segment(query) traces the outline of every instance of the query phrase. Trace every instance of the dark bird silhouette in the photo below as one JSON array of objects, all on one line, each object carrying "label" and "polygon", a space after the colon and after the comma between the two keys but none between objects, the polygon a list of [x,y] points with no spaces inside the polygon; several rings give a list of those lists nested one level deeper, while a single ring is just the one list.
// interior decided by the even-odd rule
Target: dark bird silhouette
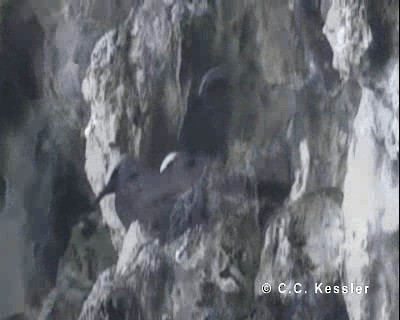
[{"label": "dark bird silhouette", "polygon": [[226,73],[223,67],[219,66],[213,68],[206,72],[201,81],[197,92],[190,97],[186,112],[178,132],[178,143],[180,151],[172,152],[165,157],[160,167],[160,173],[171,170],[176,171],[175,165],[179,168],[184,164],[191,166],[197,166],[200,158],[201,165],[206,164],[205,158],[210,160],[219,156],[224,157],[226,152],[228,131],[231,114],[231,104],[229,98],[229,84]]},{"label": "dark bird silhouette", "polygon": [[186,159],[183,157],[179,157],[168,170],[160,174],[158,170],[148,167],[132,157],[126,156],[114,170],[107,184],[97,197],[96,203],[99,203],[103,197],[109,194],[115,193],[115,209],[123,225],[127,230],[133,221],[137,220],[146,228],[156,234],[163,240],[169,228],[169,214],[179,196],[193,185],[200,177],[205,167],[207,160],[206,158],[196,157],[196,159]]},{"label": "dark bird silhouette", "polygon": [[186,112],[178,133],[178,143],[182,149],[192,155],[202,155],[213,156],[222,155],[225,153],[227,138],[227,133],[231,112],[231,104],[229,100],[229,85],[225,70],[221,67],[215,67],[210,70],[204,75],[200,84],[198,92],[190,97]]}]

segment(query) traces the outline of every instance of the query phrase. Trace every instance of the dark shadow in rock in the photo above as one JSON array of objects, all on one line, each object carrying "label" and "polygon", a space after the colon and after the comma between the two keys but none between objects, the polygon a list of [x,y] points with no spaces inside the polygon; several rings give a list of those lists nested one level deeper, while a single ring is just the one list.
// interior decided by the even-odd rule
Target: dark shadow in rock
[{"label": "dark shadow in rock", "polygon": [[257,185],[257,190],[259,197],[263,197],[261,198],[267,197],[273,203],[278,203],[282,204],[289,194],[291,189],[291,185],[272,181],[260,181]]},{"label": "dark shadow in rock", "polygon": [[24,118],[27,109],[28,101],[38,99],[42,94],[42,84],[43,68],[42,64],[43,58],[43,54],[44,32],[27,1],[9,1],[2,5],[2,16],[0,20],[1,43],[0,64],[0,128],[2,121],[6,125],[18,125]]},{"label": "dark shadow in rock", "polygon": [[105,308],[108,319],[113,320],[120,320],[124,319],[129,320],[136,320],[145,319],[139,303],[133,291],[125,288],[116,289],[110,294],[109,298],[106,302]]},{"label": "dark shadow in rock", "polygon": [[198,183],[197,182],[196,186],[184,194],[178,199],[173,208],[170,215],[169,228],[169,233],[168,237],[171,242],[184,234],[188,229],[200,224],[204,223],[208,220],[206,210],[204,192],[202,184],[202,181]]},{"label": "dark shadow in rock", "polygon": [[[90,212],[90,188],[83,171],[78,168],[75,162],[65,159],[61,152],[59,147],[54,141],[51,135],[51,131],[47,123],[37,136],[33,162],[36,174],[32,182],[25,191],[24,206],[28,214],[25,228],[26,232],[25,236],[28,243],[32,244],[33,270],[27,270],[27,294],[28,304],[39,306],[42,299],[56,283],[59,261],[64,254],[70,239],[72,228],[84,217]],[[90,233],[92,227],[88,225],[84,232]]]},{"label": "dark shadow in rock", "polygon": [[390,24],[386,16],[385,9],[387,10],[388,5],[380,2],[376,3],[373,1],[368,1],[367,12],[363,12],[363,16],[367,15],[368,23],[371,29],[372,37],[372,42],[368,49],[367,53],[371,64],[371,68],[376,68],[379,70],[387,63],[392,53],[393,49],[392,36],[394,28]]},{"label": "dark shadow in rock", "polygon": [[322,31],[324,23],[321,14],[320,6],[314,2],[309,0],[295,0],[294,16],[294,20],[297,31],[301,36],[305,51],[306,63],[309,70],[308,80],[314,88],[318,88],[322,91],[333,91],[340,83],[339,73],[333,68],[333,52],[328,40]]},{"label": "dark shadow in rock", "polygon": [[[169,151],[174,149],[175,135],[168,131],[168,120],[163,108],[159,107],[160,108],[155,108],[154,114],[152,118],[151,135],[151,140],[152,142],[149,146],[148,156],[146,156],[147,163],[152,167],[158,170],[163,158]],[[131,137],[127,137],[127,141],[129,141]],[[126,132],[130,132],[127,129]],[[127,124],[128,126],[131,124]]]},{"label": "dark shadow in rock", "polygon": [[73,54],[72,61],[80,66],[82,70],[82,74],[84,75],[86,69],[90,63],[91,54],[96,43],[103,34],[100,30],[96,29],[96,26],[88,22],[83,22],[80,28],[81,40],[78,44]]},{"label": "dark shadow in rock", "polygon": [[42,243],[36,243],[34,246],[34,255],[37,269],[38,273],[44,276],[47,281],[43,281],[43,285],[47,283],[49,287],[54,287],[56,282],[58,268],[58,264],[60,256],[60,249],[57,245],[56,241],[47,240]]},{"label": "dark shadow in rock", "polygon": [[0,319],[2,320],[28,320],[28,319],[23,313],[19,313],[17,314],[16,314],[9,316],[5,318]]},{"label": "dark shadow in rock", "polygon": [[287,130],[281,130],[283,131],[275,136],[264,155],[260,155],[254,164],[257,182],[257,191],[260,207],[258,220],[259,226],[262,232],[266,230],[268,221],[277,211],[282,206],[289,195],[294,181],[293,169],[294,165],[293,156],[290,151],[291,147],[288,143],[284,134]]},{"label": "dark shadow in rock", "polygon": [[287,184],[280,183],[276,181],[260,181],[257,185],[257,190],[258,196],[260,203],[260,212],[258,221],[261,231],[265,232],[268,222],[273,216],[276,211],[281,207],[286,199],[289,195],[291,190],[291,185]]},{"label": "dark shadow in rock", "polygon": [[0,212],[4,209],[6,204],[7,188],[7,183],[6,179],[2,176],[0,174]]},{"label": "dark shadow in rock", "polygon": [[397,152],[397,158],[394,160],[392,160],[392,172],[393,172],[392,176],[392,180],[393,186],[398,185],[399,183],[399,152]]},{"label": "dark shadow in rock", "polygon": [[82,224],[81,228],[81,232],[83,236],[87,239],[89,239],[98,229],[98,223],[89,217],[84,217],[80,223]]}]

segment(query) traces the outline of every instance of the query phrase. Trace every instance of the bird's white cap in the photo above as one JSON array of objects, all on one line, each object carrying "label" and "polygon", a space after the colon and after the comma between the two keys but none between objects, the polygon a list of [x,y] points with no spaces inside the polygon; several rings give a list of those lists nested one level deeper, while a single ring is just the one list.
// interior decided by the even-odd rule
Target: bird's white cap
[{"label": "bird's white cap", "polygon": [[178,153],[176,152],[171,152],[166,156],[162,162],[161,166],[160,167],[160,174],[162,174],[176,159],[178,155]]}]

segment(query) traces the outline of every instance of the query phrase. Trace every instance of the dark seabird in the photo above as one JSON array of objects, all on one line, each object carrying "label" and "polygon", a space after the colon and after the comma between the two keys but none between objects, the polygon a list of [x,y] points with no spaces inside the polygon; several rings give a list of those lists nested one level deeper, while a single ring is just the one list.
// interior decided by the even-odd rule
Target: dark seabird
[{"label": "dark seabird", "polygon": [[225,155],[227,142],[227,136],[231,112],[231,106],[228,94],[228,90],[229,86],[225,70],[220,66],[213,68],[206,72],[201,81],[197,93],[189,98],[189,103],[178,133],[178,144],[181,150],[177,152],[172,152],[165,157],[160,167],[160,174],[164,174],[165,170],[174,170],[175,162],[181,162],[181,164],[175,165],[179,167],[185,164],[189,166],[198,165],[199,158],[202,165],[206,163],[205,158],[211,159],[216,157]]},{"label": "dark seabird", "polygon": [[144,164],[130,156],[126,156],[114,170],[107,184],[97,197],[96,203],[100,202],[103,197],[109,194],[115,193],[115,207],[117,214],[125,228],[128,229],[132,222],[138,220],[140,224],[159,235],[161,240],[167,233],[169,218],[169,214],[179,196],[193,185],[200,177],[203,172],[207,158],[197,157],[195,162],[181,157],[175,161],[172,167],[161,175],[158,170],[145,166]]},{"label": "dark seabird", "polygon": [[205,74],[201,80],[198,92],[190,97],[186,112],[178,133],[178,143],[183,150],[193,155],[203,155],[214,156],[224,154],[226,147],[228,123],[229,123],[231,110],[231,104],[229,100],[228,83],[225,71],[222,67],[214,67]]},{"label": "dark seabird", "polygon": [[226,120],[229,113],[226,96],[227,82],[222,68],[216,67],[207,72],[203,78],[193,103],[190,103],[179,130],[178,139],[181,148],[180,152],[172,152],[164,159],[158,171],[144,164],[131,156],[125,156],[114,170],[105,188],[101,191],[96,200],[96,205],[108,194],[115,193],[115,209],[124,227],[128,229],[131,223],[136,220],[148,229],[157,233],[161,240],[168,234],[171,211],[178,198],[186,191],[190,189],[200,178],[211,158],[217,155],[224,149],[226,134]]}]

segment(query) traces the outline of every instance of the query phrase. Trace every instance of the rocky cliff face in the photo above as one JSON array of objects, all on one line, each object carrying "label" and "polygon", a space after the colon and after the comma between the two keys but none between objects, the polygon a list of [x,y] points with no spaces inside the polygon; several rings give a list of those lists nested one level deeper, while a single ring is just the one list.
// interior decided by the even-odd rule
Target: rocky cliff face
[{"label": "rocky cliff face", "polygon": [[[0,318],[20,314],[21,319],[177,319],[396,319],[399,315],[399,218],[399,1],[329,1],[285,0],[215,1],[195,0],[89,1],[1,0],[0,9]],[[135,221],[126,231],[116,215],[113,196],[104,199],[98,212],[90,212],[90,204],[124,154],[130,153],[156,169],[166,154],[177,147],[176,135],[191,92],[196,90],[205,71],[222,63],[226,68],[231,86],[232,113],[226,161],[216,160],[192,189],[182,195],[170,214],[179,231],[172,240],[162,244]],[[368,293],[315,293],[315,283],[329,286],[368,285]],[[187,223],[199,210],[208,218],[200,225]],[[282,282],[289,291],[298,282],[301,294],[278,292]],[[265,282],[273,287],[270,293],[263,292]]]}]

